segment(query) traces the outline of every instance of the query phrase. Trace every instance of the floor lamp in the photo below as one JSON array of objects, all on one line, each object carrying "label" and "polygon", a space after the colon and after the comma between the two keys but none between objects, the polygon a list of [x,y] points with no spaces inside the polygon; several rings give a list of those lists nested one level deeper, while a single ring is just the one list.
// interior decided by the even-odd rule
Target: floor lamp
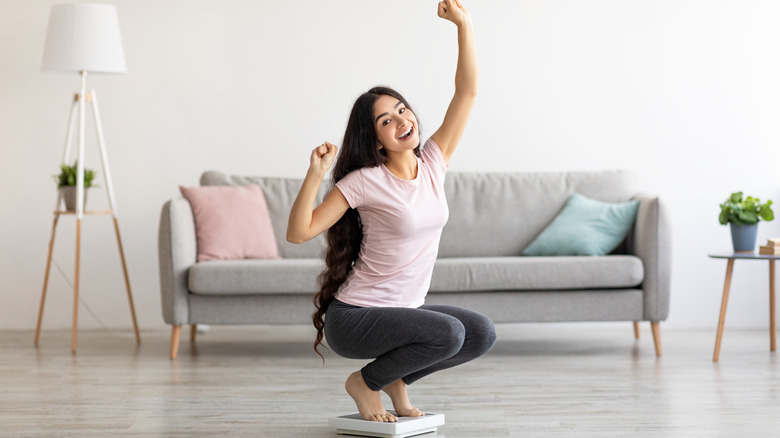
[{"label": "floor lamp", "polygon": [[[66,4],[52,6],[47,32],[41,70],[68,73],[78,73],[81,78],[81,88],[72,100],[62,164],[66,163],[71,152],[71,139],[78,114],[77,186],[76,207],[75,212],[59,210],[61,195],[57,199],[46,266],[45,276],[34,343],[38,344],[57,224],[59,216],[69,214],[77,216],[72,338],[71,349],[75,353],[77,344],[77,334],[81,231],[81,225],[84,214],[111,214],[113,218],[134,329],[136,342],[140,344],[140,339],[117,217],[116,205],[95,90],[86,91],[87,73],[125,73],[126,68],[117,15],[115,6],[104,4]],[[94,119],[110,211],[84,211],[85,122],[87,102],[91,106]]]}]

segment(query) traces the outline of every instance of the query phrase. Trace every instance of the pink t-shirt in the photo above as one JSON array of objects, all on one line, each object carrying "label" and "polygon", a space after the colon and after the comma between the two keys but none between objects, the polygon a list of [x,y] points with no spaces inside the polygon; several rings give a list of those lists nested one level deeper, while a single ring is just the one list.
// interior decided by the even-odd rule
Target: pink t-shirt
[{"label": "pink t-shirt", "polygon": [[356,208],[360,216],[363,229],[363,237],[358,257],[346,281],[341,286],[334,298],[349,304],[366,307],[402,307],[415,308],[422,305],[429,288],[442,230],[447,221],[449,213],[444,191],[444,182],[447,166],[440,148],[429,138],[422,149],[418,162],[417,177],[413,180],[404,180],[394,175],[382,164],[353,171],[336,184],[352,208]]}]

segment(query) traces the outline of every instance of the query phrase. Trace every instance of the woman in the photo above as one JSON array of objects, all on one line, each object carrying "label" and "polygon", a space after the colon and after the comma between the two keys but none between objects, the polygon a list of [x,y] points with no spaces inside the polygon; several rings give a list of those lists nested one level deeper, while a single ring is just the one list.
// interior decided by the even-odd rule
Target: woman
[{"label": "woman", "polygon": [[394,90],[384,87],[373,88],[359,97],[353,106],[339,157],[332,172],[335,187],[317,208],[313,208],[317,191],[326,173],[333,163],[338,147],[327,142],[312,151],[308,172],[290,214],[287,236],[289,242],[302,243],[327,230],[326,270],[320,275],[321,290],[315,297],[314,325],[317,329],[315,351],[325,336],[331,349],[347,358],[375,360],[348,377],[345,386],[365,421],[394,422],[398,419],[383,408],[379,391],[389,394],[397,416],[419,416],[424,414],[410,403],[405,386],[431,373],[463,363],[487,353],[496,338],[492,320],[478,313],[452,306],[424,305],[443,227],[449,216],[443,189],[444,176],[450,159],[464,131],[477,91],[477,63],[470,15],[458,0],[446,0],[438,4],[438,16],[457,24],[459,55],[455,79],[456,90],[441,126],[421,148],[419,124],[408,102]]}]

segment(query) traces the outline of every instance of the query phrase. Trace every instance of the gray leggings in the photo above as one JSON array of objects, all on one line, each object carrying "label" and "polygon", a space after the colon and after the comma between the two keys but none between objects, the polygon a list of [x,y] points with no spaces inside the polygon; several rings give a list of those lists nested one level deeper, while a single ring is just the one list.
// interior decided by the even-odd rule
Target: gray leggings
[{"label": "gray leggings", "polygon": [[431,373],[461,364],[485,354],[492,346],[496,338],[493,322],[487,317],[474,311],[453,306],[439,305],[424,305],[418,308],[380,307],[358,307],[335,300],[327,308],[324,329],[328,346],[338,355],[352,359],[376,359],[361,369],[363,378],[369,388],[376,391],[401,378],[408,385]]}]

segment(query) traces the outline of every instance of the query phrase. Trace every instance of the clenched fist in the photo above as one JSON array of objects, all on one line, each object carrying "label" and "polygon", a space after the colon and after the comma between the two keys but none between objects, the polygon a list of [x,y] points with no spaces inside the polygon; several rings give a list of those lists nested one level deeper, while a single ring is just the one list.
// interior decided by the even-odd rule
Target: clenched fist
[{"label": "clenched fist", "polygon": [[326,142],[321,145],[313,149],[310,160],[310,168],[319,172],[325,173],[332,165],[334,161],[338,148],[334,145],[328,142]]},{"label": "clenched fist", "polygon": [[470,19],[470,15],[468,11],[459,0],[446,0],[438,2],[438,16],[452,22],[458,26]]}]

